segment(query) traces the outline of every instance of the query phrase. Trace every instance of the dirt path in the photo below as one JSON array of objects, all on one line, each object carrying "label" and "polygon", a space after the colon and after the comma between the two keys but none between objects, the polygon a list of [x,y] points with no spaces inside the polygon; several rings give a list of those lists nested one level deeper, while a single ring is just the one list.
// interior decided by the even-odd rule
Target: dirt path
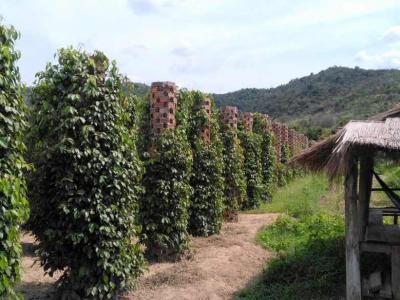
[{"label": "dirt path", "polygon": [[[175,263],[156,263],[149,266],[149,270],[141,279],[137,290],[120,298],[127,300],[139,299],[144,300],[158,299],[169,300],[183,300],[208,299],[212,300],[231,299],[235,293],[246,286],[254,277],[260,273],[265,263],[272,255],[253,242],[258,230],[263,226],[274,222],[278,214],[262,214],[252,215],[244,214],[239,217],[239,223],[228,223],[224,225],[221,234],[205,238],[194,238],[192,242],[194,254],[191,259]],[[26,294],[26,300],[52,299],[51,295],[55,279],[43,276],[43,272],[38,265],[31,267],[33,256],[28,255],[23,258],[23,271],[22,282],[18,289]],[[24,235],[24,242],[28,245],[32,240],[32,236]]]},{"label": "dirt path", "polygon": [[161,299],[165,300],[188,299],[208,299],[212,300],[223,299],[231,299],[235,292],[246,286],[251,279],[258,274],[271,254],[255,244],[254,239],[257,232],[263,225],[270,224],[276,220],[277,214],[262,214],[258,215],[240,215],[239,223],[225,223],[221,234],[207,238],[193,238],[193,246],[195,253],[192,260],[175,263],[159,263],[151,265],[148,272],[142,279],[138,290],[130,294],[126,299]]}]

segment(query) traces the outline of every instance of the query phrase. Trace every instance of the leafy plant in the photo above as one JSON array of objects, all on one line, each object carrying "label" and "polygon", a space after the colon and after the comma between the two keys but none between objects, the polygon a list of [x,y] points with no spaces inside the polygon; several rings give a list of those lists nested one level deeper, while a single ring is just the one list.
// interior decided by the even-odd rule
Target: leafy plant
[{"label": "leafy plant", "polygon": [[14,49],[14,44],[19,35],[17,31],[12,27],[8,27],[2,24],[0,19],[0,299],[18,299],[19,297],[13,288],[15,284],[20,278],[20,262],[21,249],[19,237],[21,224],[28,218],[28,205],[26,197],[26,185],[23,171],[28,167],[24,160],[23,155],[26,149],[23,140],[23,136],[26,126],[24,101],[21,95],[20,75],[16,63],[20,56],[20,53]]},{"label": "leafy plant", "polygon": [[237,131],[224,124],[221,124],[221,140],[223,144],[223,160],[224,166],[223,175],[225,183],[224,194],[225,192],[225,211],[229,213],[237,211],[247,200],[246,185],[246,179],[244,171],[244,157],[243,150],[237,137]]},{"label": "leafy plant", "polygon": [[143,182],[146,192],[144,196],[141,200],[140,211],[141,223],[143,227],[143,234],[142,239],[146,246],[146,253],[151,258],[160,260],[169,259],[177,259],[188,249],[189,235],[187,229],[189,216],[188,211],[192,190],[189,183],[192,163],[192,155],[190,147],[183,132],[179,130],[167,130],[155,139],[154,144],[155,150],[145,162],[146,172]]},{"label": "leafy plant", "polygon": [[264,201],[271,201],[273,192],[276,188],[276,154],[274,146],[274,137],[272,131],[268,127],[268,123],[259,113],[255,113],[254,118],[253,131],[261,136],[261,157],[262,179],[263,188],[262,193],[262,197]]},{"label": "leafy plant", "polygon": [[[190,182],[193,189],[189,211],[190,216],[189,221],[189,230],[193,235],[202,236],[207,236],[219,232],[222,225],[222,219],[224,195],[223,191],[224,185],[224,180],[222,176],[223,169],[222,152],[222,145],[219,138],[219,129],[217,119],[215,113],[211,110],[209,116],[203,107],[204,101],[210,101],[210,105],[215,106],[211,99],[207,98],[201,93],[197,91],[182,91],[180,94],[180,102],[186,102],[191,104],[190,114],[188,124],[188,137],[191,143],[193,154],[193,168]],[[204,128],[208,128],[211,134],[209,142],[202,139],[201,133]]]},{"label": "leafy plant", "polygon": [[38,73],[36,86],[33,91],[34,116],[30,139],[32,152],[31,156],[37,169],[31,176],[30,183],[32,215],[31,224],[34,233],[40,241],[38,251],[42,267],[52,276],[57,269],[65,272],[60,280],[64,292],[86,299],[110,299],[120,290],[131,286],[136,278],[142,273],[144,258],[138,238],[140,233],[138,222],[138,201],[142,191],[141,183],[142,167],[137,154],[135,143],[136,133],[131,123],[134,118],[134,99],[124,93],[122,81],[114,62],[110,65],[108,59],[100,52],[95,51],[92,55],[70,48],[58,50],[58,64],[48,64],[45,71]]},{"label": "leafy plant", "polygon": [[241,291],[238,299],[337,299],[345,280],[344,222],[342,217],[323,214],[314,214],[316,215],[302,217],[298,219],[291,218],[284,215],[278,218],[276,223],[264,229],[258,236],[258,241],[262,246],[279,252],[278,256],[269,262],[259,281],[249,288]]},{"label": "leafy plant", "polygon": [[249,131],[239,131],[239,139],[240,139],[244,154],[244,172],[246,177],[247,195],[247,201],[242,203],[242,209],[252,209],[257,208],[261,204],[263,188],[262,175],[261,152],[261,137],[259,134]]}]

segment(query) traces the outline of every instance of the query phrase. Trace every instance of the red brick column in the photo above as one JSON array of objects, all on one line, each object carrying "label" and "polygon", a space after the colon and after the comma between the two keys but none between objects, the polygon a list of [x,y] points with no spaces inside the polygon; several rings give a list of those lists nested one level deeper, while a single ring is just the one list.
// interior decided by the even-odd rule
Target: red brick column
[{"label": "red brick column", "polygon": [[243,112],[241,115],[242,123],[243,121],[244,129],[247,131],[252,131],[253,125],[253,113],[249,112]]},{"label": "red brick column", "polygon": [[[201,130],[201,134],[200,132],[201,137],[206,143],[210,143],[211,139],[211,130],[210,126],[204,126]],[[209,98],[205,98],[203,103],[202,105],[202,109],[204,109],[206,114],[207,114],[208,118],[211,118],[211,101]]]},{"label": "red brick column", "polygon": [[277,159],[277,161],[280,161],[281,159],[281,126],[279,123],[273,122],[272,125],[272,130],[274,134],[275,140],[275,147]]},{"label": "red brick column", "polygon": [[237,129],[238,117],[238,111],[237,107],[231,106],[223,106],[225,107],[221,107],[221,122],[232,128]]},{"label": "red brick column", "polygon": [[175,116],[177,104],[177,90],[176,85],[172,82],[155,82],[151,84],[150,103],[150,123],[153,136],[154,135],[158,135],[168,129],[175,129],[176,125],[176,121]]}]

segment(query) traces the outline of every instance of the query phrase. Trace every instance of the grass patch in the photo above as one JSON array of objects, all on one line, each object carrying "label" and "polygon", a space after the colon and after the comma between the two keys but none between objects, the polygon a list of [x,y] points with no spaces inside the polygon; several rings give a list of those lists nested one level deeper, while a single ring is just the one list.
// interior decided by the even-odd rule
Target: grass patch
[{"label": "grass patch", "polygon": [[330,182],[326,176],[322,174],[318,174],[316,175],[308,175],[296,179],[288,184],[287,186],[280,188],[275,192],[271,202],[262,204],[258,209],[248,211],[247,213],[283,213],[295,217],[302,217],[307,215],[311,215],[323,212],[330,214],[339,214],[343,212],[343,190],[342,185],[335,182]]},{"label": "grass patch", "polygon": [[276,223],[262,230],[257,237],[257,242],[266,248],[277,252],[277,257],[270,261],[257,282],[240,292],[236,298],[249,300],[262,299],[338,299],[338,295],[343,294],[343,288],[345,280],[344,222],[342,214],[343,191],[337,184],[330,183],[324,175],[308,175],[294,181],[277,191],[271,203],[266,204],[252,213],[277,212],[284,214],[278,218]]}]

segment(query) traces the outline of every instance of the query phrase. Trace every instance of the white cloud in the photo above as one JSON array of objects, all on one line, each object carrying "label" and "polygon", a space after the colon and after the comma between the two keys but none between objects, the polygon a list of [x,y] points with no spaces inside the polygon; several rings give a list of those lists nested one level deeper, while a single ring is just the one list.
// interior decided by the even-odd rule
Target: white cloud
[{"label": "white cloud", "polygon": [[399,42],[400,40],[400,26],[396,26],[392,27],[384,33],[383,40],[389,43]]},{"label": "white cloud", "polygon": [[[47,61],[51,61],[56,49],[70,45],[76,46],[82,44],[86,50],[100,49],[111,58],[116,60],[122,72],[130,75],[136,80],[148,82],[159,80],[170,80],[183,83],[187,86],[210,91],[224,91],[250,86],[264,87],[279,83],[296,75],[307,74],[329,65],[345,62],[354,62],[354,54],[357,49],[366,49],[365,53],[359,56],[359,61],[381,63],[385,59],[376,57],[381,53],[394,64],[396,55],[385,53],[398,49],[393,44],[384,49],[371,49],[368,45],[382,39],[382,32],[394,24],[400,10],[400,0],[285,0],[275,1],[255,0],[249,1],[241,0],[47,0],[0,0],[0,11],[6,23],[13,23],[23,36],[17,45],[22,52],[20,67],[24,81],[31,83],[35,72],[42,70]],[[388,31],[384,38],[396,42],[399,30],[395,28]]]},{"label": "white cloud", "polygon": [[376,54],[372,54],[368,53],[365,49],[356,54],[356,59],[362,63],[365,64],[370,67],[375,68],[399,68],[400,66],[400,49],[397,50],[393,49],[392,50],[388,50],[381,53]]},{"label": "white cloud", "polygon": [[366,66],[370,68],[400,68],[400,26],[393,26],[384,32],[382,39],[372,44],[370,49],[365,49],[360,51],[355,55],[355,59],[360,62],[362,66]]}]

